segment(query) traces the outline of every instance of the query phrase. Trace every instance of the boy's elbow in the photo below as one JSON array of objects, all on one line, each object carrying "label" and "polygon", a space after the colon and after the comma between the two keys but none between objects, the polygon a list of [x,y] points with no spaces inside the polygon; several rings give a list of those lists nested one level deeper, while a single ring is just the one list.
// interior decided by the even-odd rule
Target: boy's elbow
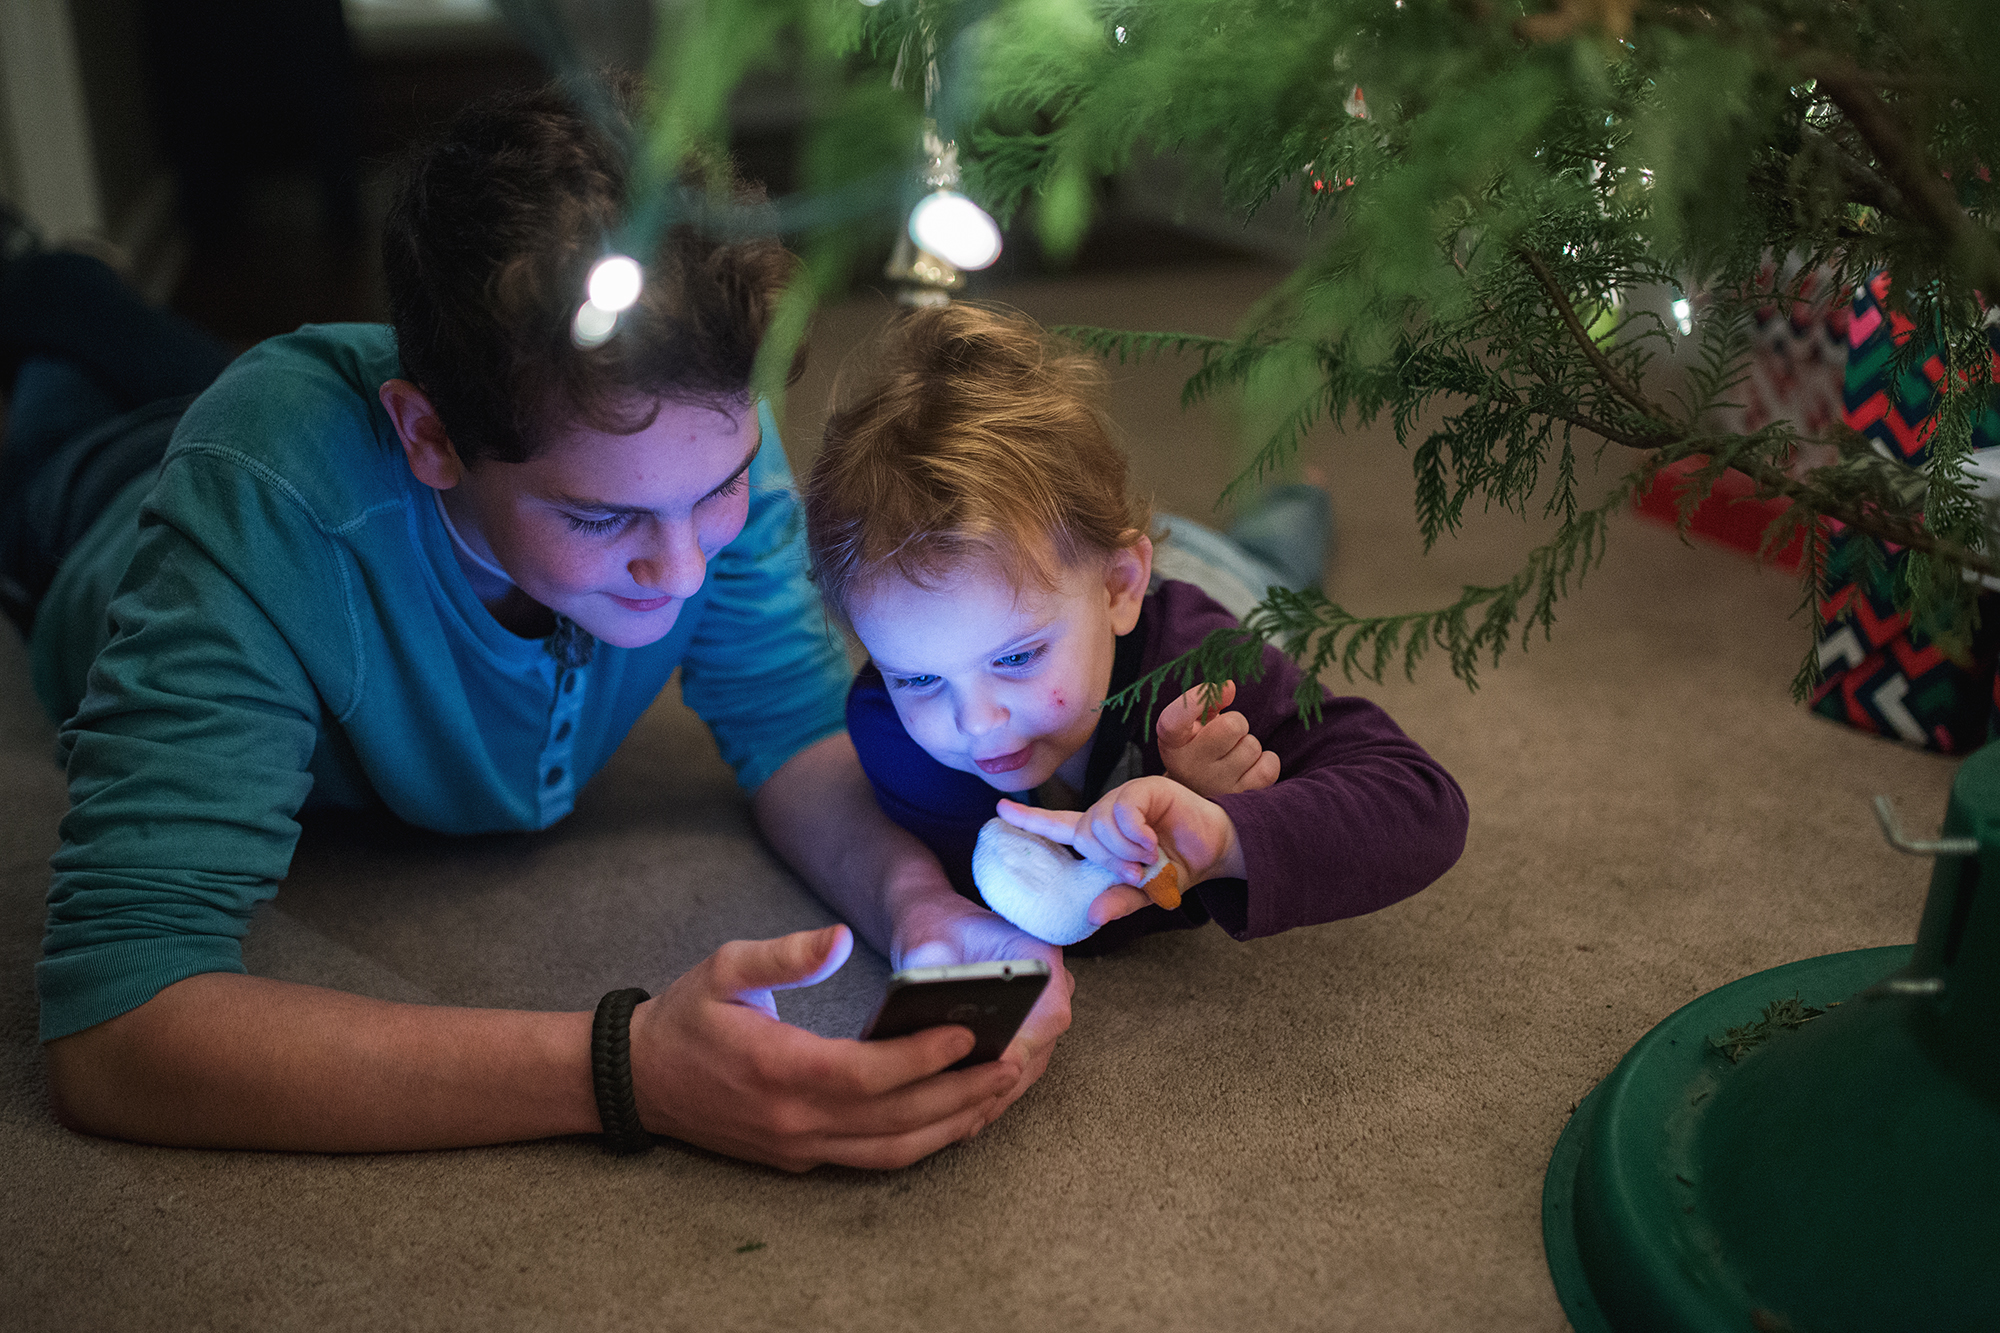
[{"label": "boy's elbow", "polygon": [[160,1004],[157,995],[153,1001],[106,1021],[44,1044],[51,1112],[59,1124],[77,1133],[146,1142],[164,1142],[148,1117],[161,1101],[161,1089],[148,1072],[158,1067],[158,1029],[148,1008]]},{"label": "boy's elbow", "polygon": [[115,1088],[117,1074],[103,1035],[107,1023],[51,1041],[44,1046],[51,1111],[58,1124],[74,1132],[105,1137],[119,1137],[117,1107],[127,1099],[119,1097]]}]

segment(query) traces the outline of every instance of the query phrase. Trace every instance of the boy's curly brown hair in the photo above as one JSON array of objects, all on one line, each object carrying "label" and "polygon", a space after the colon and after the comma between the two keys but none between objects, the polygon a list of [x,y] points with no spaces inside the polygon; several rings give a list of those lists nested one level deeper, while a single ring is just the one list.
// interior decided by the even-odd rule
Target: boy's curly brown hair
[{"label": "boy's curly brown hair", "polygon": [[1104,375],[1096,361],[1057,341],[1023,314],[958,302],[905,314],[853,363],[867,367],[859,384],[842,383],[803,496],[814,578],[833,613],[848,621],[852,600],[879,576],[890,572],[921,587],[934,587],[975,560],[994,560],[1017,587],[1054,588],[1063,569],[1132,546],[1149,523],[1149,507],[1127,494],[1127,463],[1093,404]]},{"label": "boy's curly brown hair", "polygon": [[[385,230],[383,249],[392,315],[404,372],[427,394],[462,458],[523,462],[575,424],[614,434],[645,429],[663,401],[730,404],[747,396],[757,351],[795,260],[775,238],[724,242],[684,224],[669,228],[651,254],[637,255],[647,274],[642,296],[606,343],[586,350],[573,344],[570,328],[592,266],[604,256],[626,218],[629,169],[628,148],[644,87],[631,76],[611,76],[607,92],[613,124],[597,125],[558,84],[491,97],[466,109],[407,157]],[[721,164],[691,164],[693,174],[728,177]],[[739,202],[759,202],[761,194],[739,183],[732,186]]]}]

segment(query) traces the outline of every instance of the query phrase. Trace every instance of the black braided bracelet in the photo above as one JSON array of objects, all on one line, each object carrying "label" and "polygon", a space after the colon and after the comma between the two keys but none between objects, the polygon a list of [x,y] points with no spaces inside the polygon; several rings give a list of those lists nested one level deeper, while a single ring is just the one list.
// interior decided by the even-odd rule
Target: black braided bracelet
[{"label": "black braided bracelet", "polygon": [[643,1128],[637,1109],[630,1060],[630,1020],[635,1005],[650,998],[646,990],[629,987],[607,993],[596,1006],[592,1030],[591,1056],[594,1090],[607,1152],[627,1156],[653,1147],[651,1135]]}]

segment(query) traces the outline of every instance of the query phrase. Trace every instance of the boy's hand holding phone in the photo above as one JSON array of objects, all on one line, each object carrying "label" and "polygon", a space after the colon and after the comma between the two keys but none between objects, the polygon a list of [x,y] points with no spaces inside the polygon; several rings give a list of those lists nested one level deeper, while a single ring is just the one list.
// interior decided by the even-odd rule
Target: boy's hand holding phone
[{"label": "boy's hand holding phone", "polygon": [[1003,1062],[1019,1062],[1019,1077],[989,1103],[977,1129],[996,1119],[1044,1073],[1057,1041],[1069,1028],[1074,981],[1063,965],[1061,949],[1030,936],[999,915],[964,898],[947,886],[906,905],[899,913],[890,951],[892,967],[898,970],[955,964],[1016,959],[1038,959],[1050,965],[1051,978],[1003,1056]]},{"label": "boy's hand holding phone", "polygon": [[1243,855],[1233,822],[1221,807],[1170,777],[1147,776],[1119,785],[1084,812],[1045,810],[1001,799],[996,808],[1000,817],[1015,826],[1072,847],[1079,855],[1124,877],[1129,882],[1107,889],[1090,907],[1090,920],[1100,925],[1139,910],[1152,900],[1136,886],[1160,851],[1179,868],[1183,885],[1191,886],[1208,879],[1245,876]]},{"label": "boy's hand holding phone", "polygon": [[1225,711],[1237,692],[1233,681],[1224,681],[1214,702],[1204,707],[1205,685],[1194,687],[1168,704],[1157,719],[1157,736],[1162,760],[1168,775],[1200,796],[1209,797],[1263,789],[1277,782],[1281,764],[1278,754],[1265,750],[1242,713]]},{"label": "boy's hand holding phone", "polygon": [[730,942],[632,1012],[631,1061],[635,1096],[645,1128],[737,1157],[799,1172],[824,1162],[869,1168],[900,1167],[978,1131],[1018,1095],[1022,1072],[1011,1051],[999,1061],[952,1072],[942,1072],[972,1051],[973,1037],[961,1027],[938,1027],[889,1042],[857,1042],[820,1037],[778,1020],[771,992],[815,984],[839,968],[853,947],[850,928],[840,925],[774,939]]},{"label": "boy's hand holding phone", "polygon": [[955,1070],[998,1060],[1009,1047],[1051,977],[1052,966],[1042,959],[1012,959],[897,970],[892,976],[883,1002],[863,1033],[861,1040],[890,1040],[942,1026],[964,1026],[974,1034],[973,1050],[948,1068]]}]

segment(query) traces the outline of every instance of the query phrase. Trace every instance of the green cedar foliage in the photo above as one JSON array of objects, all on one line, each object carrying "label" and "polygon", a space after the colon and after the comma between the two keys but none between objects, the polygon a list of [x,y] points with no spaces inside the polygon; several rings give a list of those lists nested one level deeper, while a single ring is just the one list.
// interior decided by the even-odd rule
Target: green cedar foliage
[{"label": "green cedar foliage", "polygon": [[[1666,464],[1706,458],[1681,498],[1686,516],[1728,466],[1794,504],[1765,537],[1770,550],[1823,515],[1914,550],[1902,594],[1922,624],[1953,648],[1968,643],[1975,609],[1965,571],[2000,572],[1962,466],[1992,381],[1980,292],[2000,292],[1989,166],[2000,168],[2000,4],[1974,0],[1099,0],[702,0],[663,10],[650,147],[658,181],[687,148],[722,137],[727,93],[743,71],[785,55],[813,109],[798,197],[777,204],[808,262],[766,361],[782,369],[815,299],[845,281],[869,227],[898,227],[910,203],[928,54],[941,74],[931,112],[960,147],[969,192],[1003,218],[1031,214],[1049,249],[1072,248],[1088,224],[1094,185],[1143,153],[1170,152],[1213,175],[1235,208],[1303,207],[1313,249],[1229,339],[1098,329],[1065,330],[1082,345],[1121,360],[1175,351],[1199,357],[1186,400],[1230,388],[1270,430],[1232,490],[1284,465],[1308,430],[1387,417],[1416,470],[1418,523],[1427,544],[1452,535],[1471,506],[1549,515],[1553,530],[1512,578],[1433,609],[1361,617],[1317,594],[1273,594],[1244,626],[1136,688],[1153,701],[1192,681],[1251,676],[1259,637],[1274,638],[1314,676],[1332,666],[1376,678],[1436,651],[1468,685],[1515,640],[1550,629],[1560,599],[1603,555],[1608,518]],[[1918,326],[1904,358],[1942,354],[1949,368],[1929,462],[1919,474],[1846,437],[1835,464],[1795,479],[1784,469],[1797,438],[1786,422],[1739,436],[1713,426],[1744,370],[1753,309],[1785,294],[1756,288],[1764,261],[1792,254],[1853,284],[1884,266],[1895,276],[1893,303]],[[1624,307],[1620,294],[1662,286],[1699,294],[1703,307],[1677,376],[1658,372],[1679,331]],[[1579,492],[1586,455],[1609,450],[1630,466],[1609,496]],[[1806,602],[1819,579],[1819,543],[1807,541]]]}]

